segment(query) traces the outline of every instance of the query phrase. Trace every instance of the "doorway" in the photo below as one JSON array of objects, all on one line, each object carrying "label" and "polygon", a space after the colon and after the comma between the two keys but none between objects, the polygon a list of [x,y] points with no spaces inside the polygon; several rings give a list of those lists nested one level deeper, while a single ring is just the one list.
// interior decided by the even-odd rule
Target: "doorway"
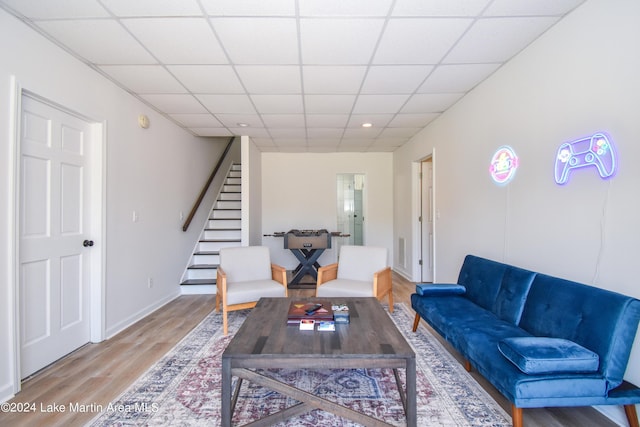
[{"label": "doorway", "polygon": [[19,363],[19,378],[23,379],[87,343],[102,340],[102,238],[102,169],[100,165],[102,138],[98,131],[102,126],[32,94],[17,89],[20,104],[17,130],[16,189],[16,270],[14,275],[16,284],[16,344]]},{"label": "doorway", "polygon": [[341,244],[356,245],[364,245],[364,206],[365,174],[337,174],[337,227],[339,232],[344,235],[349,235],[349,237],[339,239]]},{"label": "doorway", "polygon": [[434,220],[433,216],[434,209],[433,162],[432,155],[420,162],[420,234],[421,238],[420,243],[420,262],[421,269],[420,273],[422,282],[434,282]]}]

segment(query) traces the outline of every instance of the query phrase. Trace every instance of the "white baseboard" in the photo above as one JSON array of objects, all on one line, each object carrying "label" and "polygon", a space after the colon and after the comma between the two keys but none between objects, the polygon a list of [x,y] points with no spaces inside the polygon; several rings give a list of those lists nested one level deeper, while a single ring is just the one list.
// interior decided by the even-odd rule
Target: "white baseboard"
[{"label": "white baseboard", "polygon": [[157,301],[125,319],[106,329],[106,336],[108,340],[130,326],[172,301],[181,295],[179,291],[177,293],[169,295],[164,298]]}]

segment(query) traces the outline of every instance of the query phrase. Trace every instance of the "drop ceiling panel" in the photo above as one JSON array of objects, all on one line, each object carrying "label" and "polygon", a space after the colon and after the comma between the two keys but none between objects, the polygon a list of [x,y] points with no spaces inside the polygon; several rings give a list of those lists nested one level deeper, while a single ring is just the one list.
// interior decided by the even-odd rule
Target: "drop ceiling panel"
[{"label": "drop ceiling panel", "polygon": [[496,63],[491,64],[469,64],[447,65],[441,65],[435,68],[426,81],[421,86],[418,91],[420,93],[458,93],[467,92],[494,72],[500,65]]},{"label": "drop ceiling panel", "polygon": [[38,22],[38,26],[57,40],[67,46],[74,52],[95,64],[152,64],[157,62],[118,22],[110,20],[75,20],[69,21],[58,20],[54,21],[44,21]]},{"label": "drop ceiling panel", "polygon": [[302,114],[304,112],[302,95],[257,95],[252,95],[251,98],[257,109],[260,114],[283,114],[298,113]]},{"label": "drop ceiling panel", "polygon": [[302,114],[263,114],[261,117],[265,125],[270,128],[275,128],[279,127],[288,128],[304,128],[306,124],[305,120],[305,116]]},{"label": "drop ceiling panel", "polygon": [[419,86],[423,83],[434,67],[418,65],[411,66],[405,65],[401,66],[390,65],[386,66],[371,66],[361,89],[361,93],[368,94],[409,94],[414,93]]},{"label": "drop ceiling panel", "polygon": [[330,128],[344,128],[348,121],[350,116],[347,114],[306,114],[306,124],[311,127]]},{"label": "drop ceiling panel", "polygon": [[[201,10],[196,0],[101,0],[101,3],[117,16],[122,17],[145,17],[192,16],[201,14]],[[86,0],[74,0],[83,2]],[[61,2],[53,2],[58,4]]]},{"label": "drop ceiling panel", "polygon": [[295,16],[295,0],[241,0],[200,0],[207,14],[219,16]]},{"label": "drop ceiling panel", "polygon": [[101,17],[109,17],[108,13],[96,0],[67,0],[63,2],[59,1],[42,1],[38,2],[34,1],[16,0],[5,0],[2,2],[8,5],[8,6],[22,15],[28,17],[33,20],[52,19],[94,18]]},{"label": "drop ceiling panel", "polygon": [[288,65],[258,65],[254,66],[237,66],[236,70],[245,88],[249,93],[260,94],[299,94],[302,92],[300,67]]},{"label": "drop ceiling panel", "polygon": [[170,117],[176,121],[180,123],[186,127],[192,128],[196,128],[200,127],[203,128],[220,127],[224,127],[213,115],[209,114],[171,114]]},{"label": "drop ceiling panel", "polygon": [[393,113],[399,110],[409,97],[409,95],[387,94],[389,95],[359,95],[353,110],[354,114],[375,113]]},{"label": "drop ceiling panel", "polygon": [[490,18],[477,21],[445,58],[445,63],[500,63],[506,61],[525,47],[558,20],[554,17],[527,17],[523,18]]},{"label": "drop ceiling panel", "polygon": [[494,0],[484,14],[486,16],[541,16],[543,15],[558,16],[565,14],[581,4],[584,0],[538,0],[534,2],[527,0]]},{"label": "drop ceiling panel", "polygon": [[244,114],[248,113],[251,114],[255,113],[255,109],[251,100],[247,95],[229,94],[231,95],[205,94],[197,95],[195,96],[211,113]]},{"label": "drop ceiling panel", "polygon": [[140,94],[159,93],[187,93],[186,89],[163,67],[159,65],[126,65],[118,66],[106,65],[99,68],[111,77],[132,91]]},{"label": "drop ceiling panel", "polygon": [[395,16],[436,16],[445,17],[474,16],[480,14],[491,0],[449,0],[445,1],[439,0],[397,0],[392,15]]},{"label": "drop ceiling panel", "polygon": [[207,111],[197,99],[191,95],[183,94],[148,94],[144,95],[141,95],[141,99],[146,100],[149,104],[162,111],[168,114],[179,113],[187,114],[207,113]]},{"label": "drop ceiling panel", "polygon": [[351,113],[356,97],[355,95],[307,95],[304,97],[305,103],[305,108],[307,113],[316,114],[330,114]]},{"label": "drop ceiling panel", "polygon": [[458,40],[472,23],[472,19],[452,18],[443,18],[439,19],[427,18],[410,18],[404,19],[396,18],[390,20],[382,38],[374,58],[374,64],[437,64],[451,48],[454,43]]},{"label": "drop ceiling panel", "polygon": [[206,19],[202,18],[156,18],[152,19],[129,19],[123,20],[124,24],[140,42],[144,44],[159,61],[168,64],[223,64],[228,63],[226,56],[213,33]]},{"label": "drop ceiling panel", "polygon": [[299,2],[300,15],[304,17],[311,16],[342,16],[346,17],[356,15],[364,15],[374,17],[374,16],[383,17],[387,15],[393,2],[390,0],[378,0],[374,1],[370,0],[305,0]]},{"label": "drop ceiling panel", "polygon": [[175,65],[166,67],[190,92],[204,94],[244,94],[245,91],[233,67],[229,65]]},{"label": "drop ceiling panel", "polygon": [[300,19],[300,34],[302,50],[302,60],[305,65],[336,64],[369,64],[384,23],[384,19]]},{"label": "drop ceiling panel", "polygon": [[439,113],[444,111],[452,105],[464,95],[461,93],[454,93],[452,94],[419,94],[413,95],[405,105],[401,108],[401,113]]},{"label": "drop ceiling panel", "polygon": [[367,66],[302,66],[304,85],[305,94],[357,94],[363,82],[364,77],[367,70]]},{"label": "drop ceiling panel", "polygon": [[231,128],[239,128],[244,127],[240,124],[244,124],[252,128],[259,128],[263,126],[263,123],[259,115],[255,114],[228,114],[216,114],[215,117],[225,126]]},{"label": "drop ceiling panel", "polygon": [[297,31],[295,19],[285,18],[216,18],[211,20],[214,29],[224,46],[232,62],[236,64],[299,64],[298,54]]}]

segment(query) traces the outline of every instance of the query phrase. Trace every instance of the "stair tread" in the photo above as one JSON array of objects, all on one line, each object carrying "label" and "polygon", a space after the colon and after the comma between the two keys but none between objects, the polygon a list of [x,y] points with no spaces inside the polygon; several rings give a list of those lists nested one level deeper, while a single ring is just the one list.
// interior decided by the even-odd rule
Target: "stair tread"
[{"label": "stair tread", "polygon": [[239,227],[235,227],[233,228],[205,228],[205,231],[238,231],[242,229]]},{"label": "stair tread", "polygon": [[198,241],[201,242],[241,242],[241,239],[234,239],[228,238],[230,239],[221,238],[219,239],[202,239]]},{"label": "stair tread", "polygon": [[193,264],[189,266],[188,269],[217,269],[219,265],[220,264]]},{"label": "stair tread", "polygon": [[197,251],[192,254],[194,255],[219,255],[219,251]]},{"label": "stair tread", "polygon": [[215,285],[216,283],[216,279],[189,279],[182,282],[181,285]]}]

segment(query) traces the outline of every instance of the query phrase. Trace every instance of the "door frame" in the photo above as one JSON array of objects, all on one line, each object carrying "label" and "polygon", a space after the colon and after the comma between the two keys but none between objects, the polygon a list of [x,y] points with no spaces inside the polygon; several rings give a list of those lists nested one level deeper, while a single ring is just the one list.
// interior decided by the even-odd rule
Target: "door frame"
[{"label": "door frame", "polygon": [[9,321],[13,334],[12,347],[9,352],[10,362],[13,368],[13,390],[16,394],[21,388],[20,360],[20,294],[19,290],[20,276],[20,241],[19,236],[20,224],[20,199],[21,169],[20,165],[21,145],[22,99],[27,96],[90,123],[91,129],[91,139],[93,146],[91,161],[91,198],[89,202],[92,207],[89,228],[91,235],[97,243],[90,252],[91,268],[90,291],[90,341],[95,343],[105,339],[106,315],[105,305],[106,218],[106,181],[105,177],[106,165],[106,122],[96,120],[72,110],[26,89],[12,76],[11,81],[12,87],[10,135],[12,143],[10,150],[10,180],[11,202],[10,221],[12,233],[12,241],[10,247],[9,277],[10,281],[9,292]]},{"label": "door frame", "polygon": [[419,236],[413,239],[412,245],[413,249],[412,254],[413,267],[411,270],[414,281],[421,282],[422,272],[422,267],[419,263],[423,256],[422,249],[422,225],[420,219],[422,212],[422,202],[423,180],[420,174],[421,170],[421,166],[424,161],[431,159],[432,167],[432,200],[431,213],[433,221],[431,259],[433,266],[433,282],[437,282],[437,222],[438,218],[436,206],[436,196],[437,192],[436,187],[436,149],[434,146],[431,153],[413,162],[412,167],[412,192],[413,196],[412,205],[414,213],[412,223],[413,236]]}]

